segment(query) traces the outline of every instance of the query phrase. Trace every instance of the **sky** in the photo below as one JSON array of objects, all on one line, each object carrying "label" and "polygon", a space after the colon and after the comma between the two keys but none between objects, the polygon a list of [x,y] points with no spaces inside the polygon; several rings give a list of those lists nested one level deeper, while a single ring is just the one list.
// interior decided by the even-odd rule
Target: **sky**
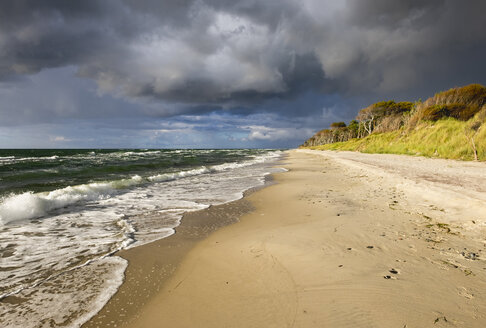
[{"label": "sky", "polygon": [[332,122],[352,120],[360,109],[380,100],[424,100],[438,91],[472,83],[486,84],[486,0],[260,0],[90,0],[76,1],[54,0],[5,0],[0,3],[0,148],[288,148],[297,146]]}]

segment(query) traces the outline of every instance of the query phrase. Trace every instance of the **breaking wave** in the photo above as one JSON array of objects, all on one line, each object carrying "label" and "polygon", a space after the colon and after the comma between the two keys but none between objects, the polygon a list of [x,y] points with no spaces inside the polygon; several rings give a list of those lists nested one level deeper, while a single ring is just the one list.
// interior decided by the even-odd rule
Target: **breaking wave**
[{"label": "breaking wave", "polygon": [[48,192],[37,193],[27,192],[20,194],[12,194],[3,198],[0,202],[0,223],[5,224],[14,221],[39,218],[47,215],[52,211],[82,202],[94,201],[108,198],[115,194],[119,193],[125,189],[149,183],[154,183],[170,181],[197,175],[219,172],[252,165],[264,162],[277,156],[277,153],[265,156],[259,156],[254,159],[233,163],[226,163],[209,167],[204,166],[190,170],[168,173],[159,174],[147,177],[143,177],[136,175],[131,178],[105,182],[99,182],[66,187]]}]

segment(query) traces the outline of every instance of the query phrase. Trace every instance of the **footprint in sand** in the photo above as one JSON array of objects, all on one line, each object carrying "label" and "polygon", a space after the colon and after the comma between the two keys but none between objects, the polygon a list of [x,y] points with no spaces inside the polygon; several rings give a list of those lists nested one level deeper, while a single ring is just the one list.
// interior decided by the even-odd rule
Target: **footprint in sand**
[{"label": "footprint in sand", "polygon": [[461,255],[465,258],[469,260],[478,260],[479,258],[479,257],[478,253],[470,252],[462,252]]},{"label": "footprint in sand", "polygon": [[[393,268],[392,267],[389,271],[389,273],[393,274],[394,275],[399,274],[399,271]],[[384,279],[391,279],[396,280],[397,278],[391,275],[386,275],[385,274]]]},{"label": "footprint in sand", "polygon": [[474,298],[474,294],[470,293],[465,287],[460,287],[459,290],[459,295],[464,297],[468,299],[470,299]]},{"label": "footprint in sand", "polygon": [[252,248],[251,247],[250,252],[253,254],[255,258],[258,257],[262,256],[264,252],[264,250],[259,248]]}]

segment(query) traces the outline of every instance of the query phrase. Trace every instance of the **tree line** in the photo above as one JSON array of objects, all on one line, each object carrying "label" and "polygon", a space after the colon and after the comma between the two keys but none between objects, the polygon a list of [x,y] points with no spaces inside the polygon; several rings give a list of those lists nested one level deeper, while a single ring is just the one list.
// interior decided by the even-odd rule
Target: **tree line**
[{"label": "tree line", "polygon": [[354,138],[365,138],[374,133],[381,133],[401,130],[405,133],[415,128],[422,121],[436,121],[442,119],[453,119],[469,122],[464,133],[470,142],[475,154],[477,153],[474,141],[474,137],[482,126],[486,117],[486,87],[479,84],[472,84],[467,86],[455,88],[440,92],[423,102],[419,100],[414,102],[397,102],[393,100],[378,102],[360,110],[355,118],[347,125],[343,122],[333,122],[329,128],[320,131],[306,141],[302,146],[309,147],[338,142],[344,142]]}]

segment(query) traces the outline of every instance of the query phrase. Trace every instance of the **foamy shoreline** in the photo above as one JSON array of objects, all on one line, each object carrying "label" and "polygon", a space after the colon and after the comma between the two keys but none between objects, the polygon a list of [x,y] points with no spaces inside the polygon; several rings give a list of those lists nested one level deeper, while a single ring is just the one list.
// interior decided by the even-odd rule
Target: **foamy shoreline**
[{"label": "foamy shoreline", "polygon": [[[127,269],[124,273],[124,278],[114,296],[106,300],[105,304],[88,320],[84,323],[82,327],[102,327],[123,324],[127,319],[133,319],[140,307],[145,305],[147,301],[157,290],[153,289],[156,285],[158,289],[170,275],[188,250],[198,241],[204,238],[209,234],[223,226],[236,222],[241,215],[251,210],[251,206],[244,199],[245,195],[271,183],[270,172],[283,172],[284,168],[272,168],[268,167],[258,183],[252,184],[250,188],[242,190],[236,195],[222,203],[212,204],[208,207],[197,210],[189,210],[184,212],[174,229],[174,234],[153,240],[148,243],[136,243],[117,252],[116,256],[128,262]],[[143,281],[151,283],[149,288],[140,289],[140,285],[147,286]],[[221,165],[218,169],[225,170],[235,168]],[[158,272],[154,274],[154,268],[158,268]],[[154,282],[155,276],[159,277]]]},{"label": "foamy shoreline", "polygon": [[[145,306],[137,310],[123,327],[230,327],[314,327],[323,325],[333,327],[414,327],[435,326],[483,327],[486,323],[486,271],[482,254],[485,250],[483,213],[466,208],[467,216],[461,215],[459,202],[450,202],[452,196],[460,200],[461,194],[448,194],[444,203],[421,195],[416,189],[426,186],[422,194],[427,195],[429,181],[416,180],[411,188],[383,168],[370,168],[371,163],[348,165],[334,153],[306,153],[292,151],[285,166],[291,171],[275,175],[276,184],[258,191],[245,198],[255,209],[242,217],[238,223],[222,228],[195,244]],[[398,157],[405,163],[409,157]],[[472,199],[467,192],[464,197]]]},{"label": "foamy shoreline", "polygon": [[120,251],[116,254],[129,262],[125,275],[125,279],[117,292],[98,313],[84,324],[82,328],[95,327],[103,327],[113,325],[122,326],[137,318],[140,310],[162,287],[165,282],[172,274],[186,254],[198,242],[222,227],[236,222],[245,213],[250,212],[254,207],[242,197],[239,199],[197,211],[185,213],[180,224],[176,229],[176,233],[170,238],[165,238]]},{"label": "foamy shoreline", "polygon": [[[109,197],[98,199],[92,203],[77,203],[77,196],[91,192],[90,186],[107,185],[111,188],[118,182],[62,188],[50,193],[27,193],[27,202],[23,194],[6,198],[1,215],[11,214],[10,209],[22,208],[27,215],[19,219],[14,215],[12,220],[1,226],[8,238],[16,238],[17,243],[7,242],[13,249],[12,254],[3,251],[10,262],[39,258],[49,265],[55,264],[57,271],[48,271],[40,278],[28,273],[40,265],[31,260],[31,266],[20,266],[27,282],[16,289],[7,290],[0,303],[0,321],[9,327],[35,327],[46,322],[65,327],[78,327],[98,312],[117,291],[124,279],[127,261],[118,255],[124,253],[118,251],[144,245],[171,236],[185,213],[236,200],[243,197],[243,191],[264,184],[265,175],[272,171],[266,162],[272,162],[280,156],[278,151],[247,160],[212,165],[207,168],[188,170],[151,176],[140,183],[141,178],[136,176],[137,185],[120,193],[116,192]],[[71,206],[71,197],[74,193],[75,208],[61,208],[59,212],[30,222],[27,218],[37,217],[37,213],[24,209],[30,205],[43,207],[42,197],[64,206],[66,202]],[[109,234],[101,235],[98,242],[93,242],[91,234],[83,235],[83,226],[106,229]],[[63,266],[64,262],[38,255],[60,249],[59,258],[77,262],[70,266]],[[70,242],[78,253],[71,252],[63,246],[62,241]],[[45,232],[52,232],[53,243],[45,243]],[[1,265],[6,268],[4,274],[6,278],[11,263],[5,261]],[[83,253],[82,247],[89,248],[93,253]],[[87,211],[92,207],[91,216],[86,215],[84,205]],[[16,236],[21,236],[26,242],[21,244]],[[25,251],[19,252],[19,247],[24,245]],[[64,225],[73,230],[63,230]],[[15,206],[9,206],[12,199]],[[42,241],[35,244],[36,239]],[[56,197],[50,197],[54,192]],[[9,236],[8,231],[14,232]]]}]

